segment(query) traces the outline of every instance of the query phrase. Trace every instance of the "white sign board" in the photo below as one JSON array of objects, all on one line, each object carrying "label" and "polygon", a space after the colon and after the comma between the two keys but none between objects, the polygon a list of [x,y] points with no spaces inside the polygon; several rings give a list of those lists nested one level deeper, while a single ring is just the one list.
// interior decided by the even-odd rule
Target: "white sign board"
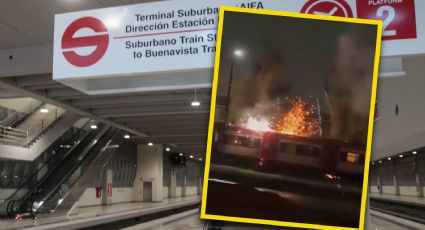
[{"label": "white sign board", "polygon": [[[350,17],[357,17],[356,0],[278,0],[265,0],[259,1],[231,0],[206,1],[202,0],[187,0],[183,1],[166,1],[84,11],[55,15],[53,78],[82,91],[91,94],[185,88],[209,87],[211,82],[219,8],[222,5],[299,12],[325,14]],[[398,40],[383,41],[383,55],[403,55],[402,50],[390,50],[391,42],[404,43]],[[418,31],[418,37],[423,35],[423,31]]]}]

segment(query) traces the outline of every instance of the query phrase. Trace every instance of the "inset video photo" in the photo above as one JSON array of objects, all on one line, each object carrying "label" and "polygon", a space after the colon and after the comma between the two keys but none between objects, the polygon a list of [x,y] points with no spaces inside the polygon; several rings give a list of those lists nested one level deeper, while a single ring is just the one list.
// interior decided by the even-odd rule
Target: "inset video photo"
[{"label": "inset video photo", "polygon": [[363,229],[366,201],[368,168],[371,146],[378,64],[380,51],[381,23],[373,20],[356,19],[232,8],[221,8],[213,89],[205,178],[201,218],[260,224],[319,229]]}]

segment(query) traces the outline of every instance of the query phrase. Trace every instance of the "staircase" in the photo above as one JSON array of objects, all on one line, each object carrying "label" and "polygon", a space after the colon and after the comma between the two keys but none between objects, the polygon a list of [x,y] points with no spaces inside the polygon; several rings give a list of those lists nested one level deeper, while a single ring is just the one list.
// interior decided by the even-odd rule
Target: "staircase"
[{"label": "staircase", "polygon": [[[47,120],[45,119],[55,115],[55,113],[61,114],[64,110],[60,108],[54,106],[52,105],[46,104],[41,106],[36,110],[32,113],[27,116],[27,119],[23,119],[21,123],[16,125],[15,128],[17,129],[24,130],[28,130],[30,129],[42,120]],[[48,109],[48,113],[44,113],[40,112],[40,108],[44,108]]]},{"label": "staircase", "polygon": [[23,103],[24,104],[28,104],[27,108],[23,110],[22,105],[16,107],[18,107],[17,109],[9,104],[7,107],[0,107],[1,110],[12,111],[14,111],[11,113],[1,121],[0,120],[0,125],[7,127],[14,128],[15,128],[25,121],[28,118],[36,111],[40,111],[38,110],[44,105],[40,102],[28,102],[17,100],[19,101],[13,102],[19,104]]},{"label": "staircase", "polygon": [[[15,127],[0,125],[0,142],[6,144],[19,146],[24,147],[29,147],[42,137],[52,127],[61,119],[61,115],[66,111],[62,109],[51,105],[45,104],[36,109],[33,113],[25,115],[24,117],[14,124]],[[48,110],[48,112],[43,113],[38,108],[44,108]]]},{"label": "staircase", "polygon": [[0,122],[0,125],[7,127],[15,128],[18,124],[24,121],[30,114],[25,113],[16,111],[12,113]]}]

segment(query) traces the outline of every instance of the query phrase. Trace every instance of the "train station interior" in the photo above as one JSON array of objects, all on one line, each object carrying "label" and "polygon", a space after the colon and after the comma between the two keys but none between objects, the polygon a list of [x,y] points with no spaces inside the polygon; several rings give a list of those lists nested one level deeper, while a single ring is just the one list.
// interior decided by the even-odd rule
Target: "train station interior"
[{"label": "train station interior", "polygon": [[[162,1],[138,0],[39,0],[35,1],[13,0],[0,0],[0,229],[189,229],[293,229],[203,220],[199,217],[204,177],[211,96],[211,84],[195,82],[193,86],[187,86],[196,74],[191,73],[179,83],[179,79],[163,78],[171,82],[169,87],[156,86],[146,90],[133,90],[131,85],[140,83],[132,80],[121,84],[119,78],[114,75],[95,87],[99,92],[90,92],[90,86],[83,90],[82,82],[70,80],[60,81],[53,79],[54,14],[139,4],[149,4]],[[415,49],[418,43],[411,43],[408,49],[417,50],[416,54],[397,54],[381,57],[381,66],[378,85],[375,123],[369,177],[369,190],[364,229],[376,230],[393,229],[425,229],[425,92],[422,88],[425,84],[425,42]],[[418,37],[425,38],[425,2],[416,0],[416,17]],[[201,80],[211,80],[213,68],[199,73]],[[216,183],[231,183],[217,180]]]}]

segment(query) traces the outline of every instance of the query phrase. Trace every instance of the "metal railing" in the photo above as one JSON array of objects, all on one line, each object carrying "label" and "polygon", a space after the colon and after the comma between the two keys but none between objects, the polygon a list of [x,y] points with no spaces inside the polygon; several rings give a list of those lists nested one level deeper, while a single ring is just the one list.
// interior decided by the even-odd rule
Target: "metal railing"
[{"label": "metal railing", "polygon": [[25,116],[25,113],[21,112],[15,111],[7,117],[1,121],[0,120],[0,125],[7,127],[9,127],[16,123],[18,121],[23,117]]},{"label": "metal railing", "polygon": [[58,120],[64,112],[64,110],[55,109],[51,112],[50,112],[39,121],[32,126],[26,130],[24,130],[13,128],[0,124],[0,143],[1,143],[26,147],[36,138],[48,127]]}]

